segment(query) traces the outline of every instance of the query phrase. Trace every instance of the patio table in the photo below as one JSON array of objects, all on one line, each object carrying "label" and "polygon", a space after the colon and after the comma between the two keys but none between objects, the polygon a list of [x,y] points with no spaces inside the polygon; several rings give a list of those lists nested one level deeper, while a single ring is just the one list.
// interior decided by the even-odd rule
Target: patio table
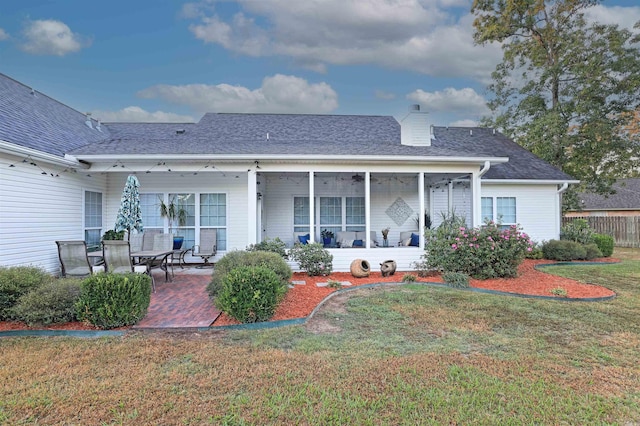
[{"label": "patio table", "polygon": [[[160,268],[165,271],[165,282],[171,281],[168,269],[168,257],[173,255],[174,251],[172,250],[148,250],[144,251],[131,252],[129,256],[133,259],[139,259],[138,263],[143,264],[147,267],[147,270],[150,274],[152,265],[156,260],[161,259]],[[88,257],[95,262],[99,262],[103,259],[103,255],[101,251],[87,252]]]}]

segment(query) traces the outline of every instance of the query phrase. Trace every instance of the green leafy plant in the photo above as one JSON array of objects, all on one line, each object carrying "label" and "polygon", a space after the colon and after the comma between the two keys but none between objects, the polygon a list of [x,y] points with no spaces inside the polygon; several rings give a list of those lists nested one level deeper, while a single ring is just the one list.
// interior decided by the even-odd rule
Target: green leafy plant
[{"label": "green leafy plant", "polygon": [[74,321],[76,318],[75,304],[79,298],[80,292],[81,280],[76,278],[62,278],[46,282],[42,285],[36,288],[20,297],[17,303],[11,310],[12,316],[15,320],[22,321],[31,326],[39,324],[46,325],[54,323],[60,323]]},{"label": "green leafy plant", "polygon": [[586,252],[585,257],[586,260],[590,260],[602,257],[602,253],[598,247],[595,243],[590,243],[592,244],[588,244],[584,245],[585,251]]},{"label": "green leafy plant", "polygon": [[538,244],[532,241],[532,245],[531,250],[526,252],[525,254],[525,258],[528,259],[543,259],[544,255],[542,249],[542,244]]},{"label": "green leafy plant", "polygon": [[543,254],[545,259],[561,261],[582,260],[586,259],[587,253],[584,245],[581,244],[574,241],[564,240],[549,240],[542,247]]},{"label": "green leafy plant", "polygon": [[272,317],[278,304],[282,299],[287,289],[283,287],[280,279],[275,272],[263,266],[242,266],[232,270],[223,278],[220,290],[215,301],[216,306],[222,311],[239,321],[245,323],[262,322]]},{"label": "green leafy plant", "polygon": [[426,254],[421,256],[421,260],[412,262],[411,265],[416,272],[418,276],[423,278],[426,277],[435,276],[441,272],[436,268],[431,266],[428,260],[428,256]]},{"label": "green leafy plant", "polygon": [[11,319],[11,309],[18,301],[20,297],[54,279],[51,275],[47,274],[43,269],[35,267],[28,267],[21,266],[17,267],[0,267],[0,320],[4,320]]},{"label": "green leafy plant", "polygon": [[246,250],[249,251],[266,251],[276,253],[284,259],[288,259],[288,255],[286,249],[286,243],[282,241],[278,236],[274,239],[266,238],[262,241],[258,243],[254,244],[248,246]]},{"label": "green leafy plant", "polygon": [[567,290],[561,287],[557,287],[550,290],[550,294],[551,293],[556,296],[561,297],[567,297],[568,295]]},{"label": "green leafy plant", "polygon": [[341,282],[334,280],[328,280],[327,287],[336,289],[340,289],[343,287]]},{"label": "green leafy plant", "polygon": [[183,227],[186,223],[188,214],[187,210],[182,205],[178,196],[173,195],[166,204],[163,199],[159,196],[159,204],[160,214],[162,218],[167,218],[169,223],[169,233],[172,234],[175,226]]},{"label": "green leafy plant", "polygon": [[455,288],[469,288],[469,277],[467,274],[460,272],[444,272],[443,275],[443,281],[449,286]]},{"label": "green leafy plant", "polygon": [[83,280],[80,289],[80,296],[75,306],[78,319],[82,321],[87,321],[96,326],[103,329],[108,329],[135,324],[145,316],[150,303],[151,287],[151,277],[144,274],[127,273],[129,274],[97,274]]},{"label": "green leafy plant", "polygon": [[239,250],[229,252],[218,261],[212,275],[211,281],[207,287],[207,291],[212,300],[216,297],[222,285],[223,280],[228,273],[234,269],[244,266],[263,266],[275,272],[279,278],[285,292],[292,275],[292,271],[290,267],[280,255],[274,252],[266,251],[240,251]]},{"label": "green leafy plant", "polygon": [[329,239],[334,238],[334,234],[332,231],[325,229],[324,229],[321,231],[321,235],[323,239]]},{"label": "green leafy plant", "polygon": [[569,223],[561,228],[560,239],[563,240],[567,240],[577,242],[581,244],[588,244],[593,242],[593,238],[594,232],[589,226],[587,220],[583,219],[575,219]]},{"label": "green leafy plant", "polygon": [[404,274],[402,278],[402,281],[406,283],[411,283],[416,281],[417,279],[417,277],[415,275],[411,274]]},{"label": "green leafy plant", "polygon": [[324,249],[322,244],[317,243],[316,243],[302,245],[297,243],[291,250],[290,257],[298,263],[301,270],[306,271],[309,276],[324,276],[328,275],[332,272],[333,264],[332,266],[333,257],[328,251]]},{"label": "green leafy plant", "polygon": [[592,238],[594,243],[597,245],[601,252],[603,257],[609,257],[613,254],[614,248],[614,239],[612,236],[604,234],[595,233]]},{"label": "green leafy plant", "polygon": [[451,214],[445,217],[438,229],[425,231],[425,249],[428,254],[426,258],[429,267],[448,272],[461,272],[478,279],[483,279],[501,277],[517,277],[517,268],[524,259],[526,253],[532,250],[532,244],[527,234],[517,225],[513,225],[506,229],[501,229],[496,223],[489,221],[483,226],[479,228],[467,228],[463,218]]},{"label": "green leafy plant", "polygon": [[120,231],[117,231],[112,229],[107,231],[103,234],[102,239],[103,241],[108,240],[106,241],[113,240],[123,240],[125,231],[124,230]]}]

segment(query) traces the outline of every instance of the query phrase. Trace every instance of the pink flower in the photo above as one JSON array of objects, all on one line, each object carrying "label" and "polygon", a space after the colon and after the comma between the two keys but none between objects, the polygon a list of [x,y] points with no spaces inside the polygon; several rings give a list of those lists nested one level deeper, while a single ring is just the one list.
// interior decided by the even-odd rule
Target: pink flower
[{"label": "pink flower", "polygon": [[530,248],[529,246],[527,249],[528,252],[531,252],[532,250],[531,246]]},{"label": "pink flower", "polygon": [[452,249],[456,250],[457,249],[457,245],[455,244],[453,244],[451,245]]}]

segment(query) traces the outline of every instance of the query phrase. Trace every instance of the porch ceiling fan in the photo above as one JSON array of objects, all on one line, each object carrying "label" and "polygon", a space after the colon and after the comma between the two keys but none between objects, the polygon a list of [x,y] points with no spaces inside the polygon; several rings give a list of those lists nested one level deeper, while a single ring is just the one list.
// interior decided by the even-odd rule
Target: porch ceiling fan
[{"label": "porch ceiling fan", "polygon": [[351,177],[354,182],[360,182],[364,181],[364,176],[361,176],[357,173]]}]

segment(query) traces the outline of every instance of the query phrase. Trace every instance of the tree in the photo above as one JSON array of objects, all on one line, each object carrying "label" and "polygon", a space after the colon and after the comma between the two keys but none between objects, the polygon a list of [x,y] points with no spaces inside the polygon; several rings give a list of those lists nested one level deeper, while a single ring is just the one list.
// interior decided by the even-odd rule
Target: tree
[{"label": "tree", "polygon": [[503,50],[503,60],[492,74],[493,83],[487,89],[493,96],[488,103],[493,115],[485,119],[483,124],[499,128],[521,145],[582,182],[581,189],[603,194],[611,193],[611,187],[616,178],[626,176],[639,166],[640,135],[629,130],[640,103],[640,35],[614,25],[604,25],[586,22],[584,10],[597,4],[597,0],[474,0],[472,11],[475,15],[474,36],[476,43],[501,42]]}]

